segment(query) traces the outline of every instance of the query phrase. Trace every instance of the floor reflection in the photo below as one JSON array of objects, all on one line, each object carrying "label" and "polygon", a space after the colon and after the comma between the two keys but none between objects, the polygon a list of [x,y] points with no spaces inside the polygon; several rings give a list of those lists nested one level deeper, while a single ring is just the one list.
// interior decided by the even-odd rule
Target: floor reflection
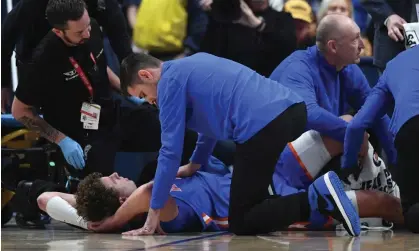
[{"label": "floor reflection", "polygon": [[183,234],[160,236],[123,236],[119,234],[96,234],[83,231],[58,223],[51,226],[44,230],[24,230],[11,225],[1,230],[1,242],[2,250],[102,250],[163,250],[167,251],[171,250],[224,251],[263,250],[274,250],[278,251],[287,250],[311,251],[318,250],[336,250],[340,251],[377,250],[383,251],[390,250],[419,250],[419,236],[407,232],[377,231],[362,232],[361,236],[354,238],[347,235],[345,231],[333,232],[278,232],[267,235],[255,236],[236,236],[227,233],[223,234],[217,233]]}]

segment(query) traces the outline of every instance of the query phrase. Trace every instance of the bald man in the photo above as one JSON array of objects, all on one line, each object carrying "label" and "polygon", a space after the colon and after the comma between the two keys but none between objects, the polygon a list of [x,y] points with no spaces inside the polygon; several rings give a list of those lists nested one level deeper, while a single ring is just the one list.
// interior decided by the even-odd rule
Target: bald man
[{"label": "bald man", "polygon": [[[307,106],[308,118],[307,130],[316,130],[324,137],[330,138],[337,142],[341,153],[346,130],[348,123],[339,117],[341,116],[359,110],[364,103],[371,89],[367,80],[360,69],[356,64],[360,62],[360,53],[364,47],[359,28],[353,20],[343,15],[331,14],[322,19],[318,26],[316,37],[316,45],[305,50],[294,52],[275,69],[270,78],[288,87],[303,97]],[[382,145],[391,163],[395,163],[396,153],[389,131],[389,118],[385,116],[376,122],[372,130]],[[361,160],[368,152],[368,134],[364,133],[363,146],[359,154]],[[360,171],[353,169],[345,169],[345,172],[353,173]],[[280,158],[283,159],[284,152]]]}]

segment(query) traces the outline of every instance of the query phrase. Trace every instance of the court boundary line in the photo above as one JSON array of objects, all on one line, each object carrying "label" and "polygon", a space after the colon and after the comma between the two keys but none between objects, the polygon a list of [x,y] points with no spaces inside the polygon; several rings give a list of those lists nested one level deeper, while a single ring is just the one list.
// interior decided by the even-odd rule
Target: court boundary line
[{"label": "court boundary line", "polygon": [[137,251],[154,249],[172,245],[189,242],[192,241],[205,239],[220,236],[229,234],[233,234],[229,232],[217,232],[217,233],[201,236],[194,237],[180,240],[170,242],[153,246],[149,247],[145,247],[137,249],[133,249],[129,251]]}]

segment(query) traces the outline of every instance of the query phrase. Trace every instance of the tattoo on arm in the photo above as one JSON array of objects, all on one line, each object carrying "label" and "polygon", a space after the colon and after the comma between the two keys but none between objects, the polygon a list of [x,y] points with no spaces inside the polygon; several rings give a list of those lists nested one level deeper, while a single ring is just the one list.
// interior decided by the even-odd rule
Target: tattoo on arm
[{"label": "tattoo on arm", "polygon": [[50,141],[55,143],[57,140],[60,133],[60,132],[47,123],[45,120],[37,116],[34,116],[33,118],[26,116],[21,117],[17,120],[20,122],[28,128],[39,133],[43,137]]}]

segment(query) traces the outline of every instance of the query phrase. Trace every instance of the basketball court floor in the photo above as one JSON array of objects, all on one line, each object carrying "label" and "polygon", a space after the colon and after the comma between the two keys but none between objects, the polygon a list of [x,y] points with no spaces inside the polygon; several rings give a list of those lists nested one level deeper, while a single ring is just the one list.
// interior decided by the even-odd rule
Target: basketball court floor
[{"label": "basketball court floor", "polygon": [[98,234],[86,232],[55,221],[44,230],[26,230],[18,228],[12,220],[1,231],[1,250],[56,250],[60,251],[97,250],[105,251],[110,250],[124,251],[147,250],[160,250],[169,251],[173,250],[186,251],[192,250],[201,251],[233,251],[256,250],[266,251],[275,250],[281,251],[286,250],[310,251],[331,250],[344,251],[373,250],[382,251],[419,250],[419,235],[404,232],[382,231],[373,231],[363,232],[362,236],[354,238],[347,236],[346,232],[279,232],[267,235],[255,236],[237,236],[227,233],[174,234],[163,236],[123,236],[119,234]]}]

